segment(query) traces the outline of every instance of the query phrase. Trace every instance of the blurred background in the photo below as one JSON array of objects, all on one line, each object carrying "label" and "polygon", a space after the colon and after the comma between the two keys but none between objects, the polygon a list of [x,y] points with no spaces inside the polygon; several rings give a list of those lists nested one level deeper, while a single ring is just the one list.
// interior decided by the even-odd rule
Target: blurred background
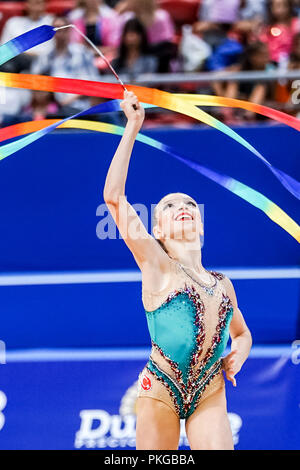
[{"label": "blurred background", "polygon": [[[0,340],[0,449],[135,449],[135,406],[138,374],[146,363],[151,347],[141,297],[141,276],[133,258],[104,207],[102,194],[107,171],[120,137],[84,131],[60,129],[1,162],[0,181],[1,251],[0,264],[1,317]],[[300,2],[296,0],[81,0],[29,0],[25,1],[0,1],[0,44],[42,24],[61,26],[73,23],[104,52],[125,82],[177,93],[197,93],[242,99],[269,106],[297,117],[299,113],[300,57]],[[299,449],[300,445],[300,254],[297,242],[262,212],[176,160],[136,142],[125,192],[131,204],[144,204],[148,210],[148,230],[152,231],[151,209],[166,193],[178,191],[188,193],[204,206],[204,228],[203,263],[205,268],[225,273],[234,284],[240,308],[253,335],[253,346],[250,357],[237,377],[237,389],[227,382],[228,411],[236,449]],[[217,171],[227,174],[263,193],[299,223],[299,203],[252,154],[219,132],[180,114],[156,108],[147,110],[143,132]],[[111,82],[116,82],[105,64],[74,30],[60,30],[52,40],[36,47],[1,66],[0,72],[28,73]],[[248,111],[237,109],[211,107],[203,109],[235,129],[277,167],[300,180],[299,136],[295,130]],[[0,104],[0,127],[33,120],[65,117],[105,100],[81,96],[6,88]],[[112,113],[87,117],[124,126],[125,122],[121,113]],[[116,237],[100,239],[104,218],[107,226],[114,227]],[[179,448],[188,449],[183,422]]]}]

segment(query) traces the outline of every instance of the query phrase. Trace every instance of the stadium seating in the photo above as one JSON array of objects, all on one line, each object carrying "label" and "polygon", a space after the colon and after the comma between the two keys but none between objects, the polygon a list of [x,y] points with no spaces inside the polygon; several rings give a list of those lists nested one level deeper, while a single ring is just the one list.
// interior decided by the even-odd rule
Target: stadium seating
[{"label": "stadium seating", "polygon": [[[25,10],[25,2],[20,1],[18,2],[14,2],[0,1],[0,32],[1,32],[5,23],[10,17],[15,16],[20,16],[24,14]],[[47,2],[47,12],[54,14],[63,14],[72,9],[75,4],[75,0],[51,0]]]},{"label": "stadium seating", "polygon": [[[166,9],[172,17],[177,27],[179,27],[183,24],[192,23],[197,20],[197,14],[200,2],[200,0],[159,0],[158,3],[160,7]],[[5,23],[10,17],[18,15],[23,15],[25,10],[25,1],[20,1],[14,2],[0,1],[0,33]],[[75,0],[47,0],[47,12],[55,14],[63,14],[72,9],[75,5]]]}]

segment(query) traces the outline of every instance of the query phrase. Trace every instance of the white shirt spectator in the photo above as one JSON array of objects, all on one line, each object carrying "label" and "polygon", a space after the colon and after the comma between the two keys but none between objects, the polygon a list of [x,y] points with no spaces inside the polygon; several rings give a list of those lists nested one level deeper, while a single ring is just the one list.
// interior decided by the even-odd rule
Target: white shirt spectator
[{"label": "white shirt spectator", "polygon": [[0,125],[4,116],[18,116],[21,112],[24,107],[29,104],[31,100],[32,92],[28,90],[9,88],[1,88],[0,93]]},{"label": "white shirt spectator", "polygon": [[[43,25],[52,25],[53,19],[54,19],[53,15],[47,14],[35,21],[28,17],[15,16],[8,19],[4,26],[1,37],[1,43],[3,44],[16,37],[30,30]],[[33,48],[27,52],[37,55],[46,54],[51,50],[51,41],[47,41]]]},{"label": "white shirt spectator", "polygon": [[202,21],[207,21],[217,23],[234,23],[240,20],[251,20],[260,17],[265,17],[266,0],[245,0],[243,8],[240,7],[241,3],[240,0],[202,0],[199,10],[199,19]]},{"label": "white shirt spectator", "polygon": [[265,17],[266,9],[266,0],[246,0],[245,5],[240,11],[240,19],[246,20],[250,20],[254,19],[258,17],[264,18]]},{"label": "white shirt spectator", "polygon": [[202,0],[199,11],[199,19],[202,21],[206,21],[216,23],[235,23],[239,18],[240,0]]},{"label": "white shirt spectator", "polygon": [[[54,45],[49,54],[38,57],[33,63],[31,69],[31,73],[36,74],[45,74],[57,77],[77,79],[83,79],[95,81],[99,80],[99,73],[93,62],[94,60],[94,55],[88,48],[80,44],[74,43],[69,43],[65,52],[59,54],[58,55]],[[84,98],[76,100],[72,104],[72,106],[81,110],[89,106],[89,98]],[[62,105],[68,96],[72,96],[71,94],[61,93],[55,93],[56,100]]]}]

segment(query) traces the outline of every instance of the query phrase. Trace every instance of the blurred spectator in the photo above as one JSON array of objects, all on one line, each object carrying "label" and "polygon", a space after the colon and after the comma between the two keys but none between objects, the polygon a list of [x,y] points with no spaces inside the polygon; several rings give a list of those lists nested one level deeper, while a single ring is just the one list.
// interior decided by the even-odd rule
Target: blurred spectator
[{"label": "blurred spectator", "polygon": [[[83,45],[74,43],[70,43],[70,29],[57,30],[51,52],[38,58],[33,64],[31,72],[35,74],[47,74],[51,76],[80,79],[96,80],[100,78],[97,70],[93,63],[93,53]],[[90,103],[89,97],[78,97],[78,95],[61,93],[55,93],[55,99],[63,109],[64,113],[82,110],[88,107]],[[57,17],[53,23],[53,27],[59,27],[68,24],[68,20],[62,17]]]},{"label": "blurred spectator", "polygon": [[180,44],[180,52],[182,60],[182,67],[184,71],[189,72],[193,72],[200,71],[204,64],[206,59],[210,56],[212,52],[212,48],[198,35],[193,33],[193,29],[192,25],[183,25],[182,30],[182,36]]},{"label": "blurred spectator", "polygon": [[298,33],[294,38],[293,42],[292,51],[290,57],[289,65],[289,69],[300,69],[300,33]]},{"label": "blurred spectator", "polygon": [[279,63],[283,61],[286,62],[290,53],[291,53],[294,37],[300,30],[300,19],[294,16],[293,4],[293,0],[269,0],[267,4],[267,24],[263,27],[259,37],[260,40],[268,45],[270,56],[272,61]]},{"label": "blurred spectator", "polygon": [[[46,24],[51,25],[53,21],[53,16],[46,13],[46,4],[45,0],[26,0],[26,5],[27,15],[20,17],[16,16],[8,19],[4,26],[1,37],[1,42],[2,44],[17,36],[37,27]],[[43,54],[48,53],[51,48],[51,41],[47,41],[44,43],[36,46],[28,51],[27,54],[33,56],[37,56]]]},{"label": "blurred spectator", "polygon": [[240,6],[239,17],[240,20],[253,20],[257,18],[261,19],[265,17],[266,11],[266,0],[241,0]]},{"label": "blurred spectator", "polygon": [[32,96],[31,103],[24,107],[22,113],[26,119],[31,120],[42,120],[52,116],[58,111],[58,106],[54,99],[53,93],[45,91],[33,91]]},{"label": "blurred spectator", "polygon": [[242,45],[236,40],[224,35],[224,38],[220,42],[214,49],[211,55],[207,59],[205,64],[206,70],[211,71],[216,71],[228,69],[230,70],[239,62],[243,49]]},{"label": "blurred spectator", "polygon": [[230,32],[231,38],[246,43],[247,35],[257,28],[258,25],[263,21],[265,14],[265,6],[266,0],[201,0],[199,11],[199,22],[195,24],[193,28],[195,33],[202,35],[205,40],[209,42],[211,46],[216,46],[215,42],[218,41],[218,31]]},{"label": "blurred spectator", "polygon": [[[110,34],[110,30],[108,30],[107,25],[106,18],[116,18],[117,14],[114,10],[110,8],[101,0],[82,0],[80,3],[81,6],[72,11],[68,16],[71,22],[95,44],[98,45],[102,45],[106,46],[111,45]],[[73,41],[80,42],[80,43],[84,41],[83,37],[75,30],[73,29],[71,39]]]},{"label": "blurred spectator", "polygon": [[156,57],[149,54],[149,47],[146,30],[141,22],[137,18],[133,18],[127,22],[124,27],[118,56],[112,63],[119,74],[129,74],[135,76],[142,73],[156,73],[158,66],[158,62]]},{"label": "blurred spectator", "polygon": [[170,62],[176,55],[177,49],[174,43],[175,29],[173,22],[168,12],[165,10],[158,8],[156,0],[127,0],[120,3],[117,7],[120,14],[117,21],[114,19],[110,19],[110,23],[111,39],[117,47],[120,45],[123,27],[128,20],[137,17],[146,29],[150,49],[153,54],[157,56],[159,61],[158,72],[168,72],[170,68]]},{"label": "blurred spectator", "polygon": [[294,11],[296,15],[296,16],[300,17],[300,0],[293,0],[293,3]]},{"label": "blurred spectator", "polygon": [[239,12],[240,4],[241,0],[202,0],[199,11],[199,17],[200,21],[212,23],[226,23],[231,24],[236,22],[239,18]]},{"label": "blurred spectator", "polygon": [[121,0],[105,0],[105,2],[109,7],[114,8],[115,8],[120,1]]},{"label": "blurred spectator", "polygon": [[239,18],[237,22],[233,25],[232,32],[239,41],[245,45],[247,45],[250,35],[255,35],[257,31],[265,21],[266,15],[266,0],[241,0],[240,8],[239,13]]},{"label": "blurred spectator", "polygon": [[237,40],[229,34],[233,26],[239,17],[240,0],[203,0],[200,5],[199,12],[199,21],[193,25],[193,32],[202,38],[205,42],[209,44],[213,51],[211,57],[208,58],[206,65],[206,70],[219,70],[231,66],[236,63],[242,50],[241,46]]},{"label": "blurred spectator", "polygon": [[[295,81],[291,80],[282,80],[277,83],[276,88],[276,102],[285,104],[285,111],[288,111],[295,115],[299,113],[293,108],[293,104],[300,104],[298,103],[293,103],[295,89],[298,85],[298,80]],[[286,67],[290,70],[300,70],[300,32],[294,38],[293,42],[292,51],[289,58],[288,67]],[[299,99],[299,94],[297,91],[297,102]]]},{"label": "blurred spectator", "polygon": [[[231,98],[237,98],[246,100],[258,104],[262,104],[267,100],[272,99],[274,94],[274,84],[271,82],[265,81],[255,82],[251,80],[247,82],[228,82],[220,92],[224,96]],[[261,42],[256,42],[249,45],[245,52],[243,59],[238,70],[241,71],[266,71],[276,68],[271,62],[267,45]],[[256,119],[256,115],[250,111],[238,110],[231,108],[224,109],[222,111],[223,119],[229,124],[234,124],[237,117],[239,121],[244,120],[251,121]]]}]

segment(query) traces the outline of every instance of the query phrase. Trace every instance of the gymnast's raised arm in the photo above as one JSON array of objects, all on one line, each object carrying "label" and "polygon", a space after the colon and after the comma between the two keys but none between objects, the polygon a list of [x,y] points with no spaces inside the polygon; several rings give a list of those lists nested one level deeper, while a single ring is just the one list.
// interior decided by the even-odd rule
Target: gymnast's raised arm
[{"label": "gymnast's raised arm", "polygon": [[139,103],[137,97],[131,92],[125,91],[123,100],[121,106],[127,118],[127,124],[124,133],[110,165],[106,178],[103,195],[106,204],[126,244],[132,253],[138,265],[141,270],[150,265],[152,271],[167,272],[169,265],[169,257],[156,240],[147,231],[143,223],[130,203],[128,203],[125,193],[125,187],[130,159],[134,143],[137,135],[143,123],[145,113],[143,108]]}]

